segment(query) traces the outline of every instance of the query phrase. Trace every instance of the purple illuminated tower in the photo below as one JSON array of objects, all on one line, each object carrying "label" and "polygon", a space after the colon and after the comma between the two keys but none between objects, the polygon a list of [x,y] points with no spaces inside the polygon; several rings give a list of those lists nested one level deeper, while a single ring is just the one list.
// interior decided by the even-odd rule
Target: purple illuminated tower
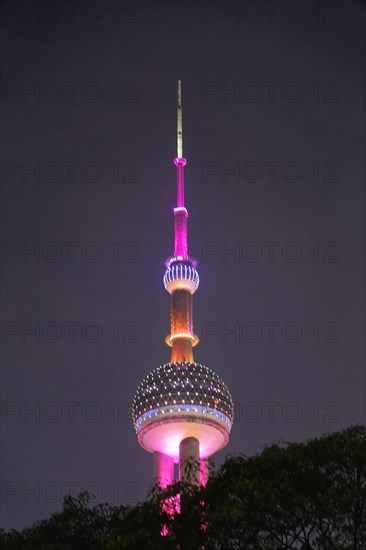
[{"label": "purple illuminated tower", "polygon": [[[207,480],[207,458],[227,445],[233,420],[233,403],[228,388],[220,377],[210,369],[194,361],[193,348],[199,340],[193,331],[193,317],[192,313],[193,295],[199,286],[199,277],[196,269],[197,261],[188,255],[187,226],[188,213],[184,200],[184,168],[187,162],[183,155],[181,91],[181,82],[178,82],[177,139],[177,157],[173,160],[177,170],[177,204],[174,210],[174,222],[175,236],[174,255],[165,261],[166,269],[163,279],[164,285],[171,297],[170,319],[170,333],[164,341],[172,348],[171,361],[150,372],[137,389],[133,403],[133,421],[140,445],[149,452],[153,453],[153,480],[163,488],[174,482],[174,463],[179,463],[179,478],[188,482],[205,484]],[[187,461],[193,458],[199,468],[187,469]]]}]

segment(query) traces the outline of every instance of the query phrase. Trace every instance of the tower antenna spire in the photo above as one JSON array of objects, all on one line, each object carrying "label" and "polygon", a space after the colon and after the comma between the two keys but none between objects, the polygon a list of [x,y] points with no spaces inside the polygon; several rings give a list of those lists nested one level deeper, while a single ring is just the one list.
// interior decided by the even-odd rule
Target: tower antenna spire
[{"label": "tower antenna spire", "polygon": [[182,113],[181,90],[181,80],[178,80],[178,93],[177,116],[177,157],[179,158],[183,158],[183,146],[182,123]]}]

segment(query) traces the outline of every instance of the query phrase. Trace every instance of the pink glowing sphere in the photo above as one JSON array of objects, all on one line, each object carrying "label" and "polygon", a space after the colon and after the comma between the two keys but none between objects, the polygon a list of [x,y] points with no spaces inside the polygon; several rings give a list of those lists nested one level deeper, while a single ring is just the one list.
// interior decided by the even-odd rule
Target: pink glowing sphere
[{"label": "pink glowing sphere", "polygon": [[227,445],[233,420],[233,402],[227,386],[219,376],[210,369],[198,363],[183,363],[168,363],[152,371],[142,382],[138,388],[133,403],[133,421],[140,445],[149,452],[158,451],[173,457],[176,462],[179,456],[179,445],[182,440],[188,437],[194,437],[199,440],[200,448],[200,458],[206,458]]}]

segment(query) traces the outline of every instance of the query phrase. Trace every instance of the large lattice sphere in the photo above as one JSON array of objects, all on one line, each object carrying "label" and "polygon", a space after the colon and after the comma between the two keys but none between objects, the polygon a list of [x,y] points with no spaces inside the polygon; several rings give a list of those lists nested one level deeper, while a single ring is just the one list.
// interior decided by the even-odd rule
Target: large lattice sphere
[{"label": "large lattice sphere", "polygon": [[135,428],[138,435],[139,443],[148,451],[159,451],[178,459],[180,441],[187,437],[196,437],[200,442],[200,457],[209,456],[226,445],[233,421],[233,402],[227,386],[219,376],[210,369],[198,363],[183,363],[167,363],[151,372],[142,382],[139,386],[134,397],[132,415]]}]

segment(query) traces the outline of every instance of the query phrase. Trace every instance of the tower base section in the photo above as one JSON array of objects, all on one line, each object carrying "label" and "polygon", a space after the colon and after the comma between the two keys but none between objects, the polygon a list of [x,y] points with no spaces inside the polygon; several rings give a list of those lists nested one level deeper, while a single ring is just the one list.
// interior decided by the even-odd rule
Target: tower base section
[{"label": "tower base section", "polygon": [[174,461],[172,457],[160,452],[154,451],[153,454],[153,475],[154,483],[158,485],[164,489],[170,484],[174,483]]}]

